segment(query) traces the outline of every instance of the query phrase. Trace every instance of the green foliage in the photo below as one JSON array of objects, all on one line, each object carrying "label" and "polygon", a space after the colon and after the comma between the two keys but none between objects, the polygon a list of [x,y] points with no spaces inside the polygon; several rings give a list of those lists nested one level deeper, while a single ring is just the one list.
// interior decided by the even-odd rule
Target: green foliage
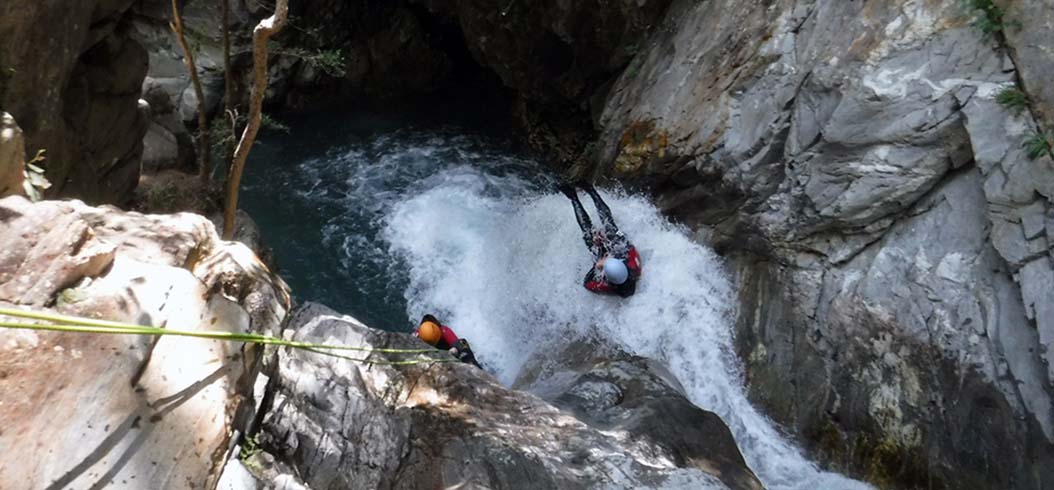
[{"label": "green foliage", "polygon": [[963,0],[965,6],[971,13],[974,17],[973,26],[981,30],[987,37],[999,33],[1004,32],[1008,26],[1020,28],[1020,22],[1013,20],[1008,20],[1004,10],[994,4],[993,0]]},{"label": "green foliage", "polygon": [[347,73],[345,69],[344,54],[340,54],[340,50],[316,50],[312,52],[298,48],[294,48],[289,54],[297,57],[329,76],[336,78],[344,77]]},{"label": "green foliage", "polygon": [[[236,134],[234,128],[231,127],[232,118],[228,115],[227,117],[215,118],[212,122],[209,129],[210,140],[214,151],[218,152],[223,151],[226,147],[235,145],[241,134]],[[265,113],[261,115],[261,127],[269,130],[276,131],[288,134],[290,130],[289,126],[269,115]],[[236,113],[234,116],[234,122],[237,128],[242,128],[246,122],[246,116]]]},{"label": "green foliage", "polygon": [[1028,107],[1028,100],[1026,94],[1016,87],[1012,86],[1004,89],[997,94],[996,99],[997,102],[1006,108],[1016,113],[1021,113],[1024,109]]},{"label": "green foliage", "polygon": [[64,305],[71,305],[85,301],[89,298],[89,290],[84,287],[72,287],[62,290],[59,294],[56,299],[57,304],[61,306]]},{"label": "green foliage", "polygon": [[641,66],[644,62],[641,56],[634,56],[629,64],[624,71],[625,76],[628,78],[633,78],[637,77],[640,73]]},{"label": "green foliage", "polygon": [[164,182],[149,188],[146,197],[146,204],[148,212],[157,213],[162,213],[175,212],[178,207],[177,205],[182,197],[178,186],[171,182]]},{"label": "green foliage", "polygon": [[345,60],[341,51],[337,49],[329,50],[318,50],[310,56],[305,58],[306,61],[330,76],[338,78],[344,77],[346,73],[345,66]]},{"label": "green foliage", "polygon": [[45,176],[45,170],[40,166],[46,159],[46,150],[40,148],[33,159],[25,163],[23,172],[24,176],[23,188],[29,198],[35,202],[43,199],[43,191],[51,187],[51,183]]},{"label": "green foliage", "polygon": [[332,77],[339,78],[344,77],[346,73],[344,54],[338,49],[316,49],[310,50],[297,47],[292,48],[278,48],[273,51],[277,54],[299,58],[309,65]]},{"label": "green foliage", "polygon": [[209,139],[212,147],[212,151],[217,154],[224,154],[228,148],[232,148],[236,141],[236,137],[234,129],[231,125],[231,117],[216,117],[211,122],[209,129]]},{"label": "green foliage", "polygon": [[290,15],[287,21],[287,26],[299,34],[296,40],[288,42],[291,46],[281,44],[273,39],[269,41],[269,50],[276,55],[283,55],[299,58],[312,67],[332,77],[341,78],[346,75],[346,63],[344,55],[340,49],[326,47],[328,43],[323,37],[323,27],[318,25],[305,27],[300,27],[307,22],[302,18]]},{"label": "green foliage", "polygon": [[1026,150],[1027,156],[1031,159],[1037,159],[1045,154],[1054,159],[1054,136],[1037,132],[1033,133],[1023,142],[1022,147]]},{"label": "green foliage", "polygon": [[275,119],[267,114],[261,114],[261,123],[262,127],[269,130],[281,132],[286,134],[290,134],[290,130],[289,126]]},{"label": "green foliage", "polygon": [[255,435],[243,438],[242,445],[239,452],[239,459],[244,463],[249,462],[247,461],[261,451],[258,440],[258,435]]}]

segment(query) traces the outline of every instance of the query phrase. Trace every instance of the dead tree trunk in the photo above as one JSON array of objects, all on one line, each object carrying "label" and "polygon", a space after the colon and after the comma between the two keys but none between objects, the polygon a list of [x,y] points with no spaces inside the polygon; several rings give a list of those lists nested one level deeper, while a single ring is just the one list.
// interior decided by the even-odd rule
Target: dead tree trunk
[{"label": "dead tree trunk", "polygon": [[184,59],[198,103],[199,176],[202,180],[207,182],[211,173],[211,150],[209,140],[207,118],[205,101],[202,87],[197,72],[193,54],[185,39],[182,17],[179,7],[179,0],[172,0],[173,20],[170,26],[177,38],[178,42],[184,53]]},{"label": "dead tree trunk", "polygon": [[282,29],[288,16],[288,0],[277,0],[274,14],[260,22],[253,31],[253,83],[250,96],[247,125],[236,148],[228,177],[224,218],[223,239],[229,240],[233,238],[240,180],[250,150],[261,124],[262,116],[262,108],[267,86],[267,67],[268,55],[267,44],[270,37]]},{"label": "dead tree trunk", "polygon": [[221,0],[222,6],[222,25],[224,68],[225,87],[224,98],[225,103],[224,116],[228,120],[230,125],[229,129],[230,133],[229,137],[225,134],[223,138],[223,160],[227,165],[226,169],[229,175],[230,169],[229,165],[233,158],[234,145],[237,139],[237,115],[235,107],[235,96],[231,57],[230,24],[230,0]]},{"label": "dead tree trunk", "polygon": [[232,112],[234,108],[234,99],[233,82],[231,69],[230,36],[230,29],[229,25],[230,19],[230,0],[221,0],[222,4],[222,25],[224,66],[225,80],[225,112]]}]

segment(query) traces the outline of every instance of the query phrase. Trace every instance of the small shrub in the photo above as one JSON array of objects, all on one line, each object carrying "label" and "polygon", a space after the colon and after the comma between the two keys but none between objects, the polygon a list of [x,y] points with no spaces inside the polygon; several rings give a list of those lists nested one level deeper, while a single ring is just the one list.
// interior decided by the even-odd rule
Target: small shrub
[{"label": "small shrub", "polygon": [[996,97],[996,101],[1007,109],[1019,114],[1026,108],[1028,107],[1028,100],[1026,94],[1022,91],[1015,87],[1007,87],[998,93]]},{"label": "small shrub", "polygon": [[257,474],[261,474],[263,469],[256,457],[262,450],[259,445],[258,440],[258,435],[248,436],[243,438],[238,457],[239,461],[252,473]]},{"label": "small shrub", "polygon": [[993,0],[964,0],[965,7],[974,15],[974,20],[972,25],[979,29],[986,35],[993,35],[1004,31],[1007,25],[1005,11],[993,3]]},{"label": "small shrub", "polygon": [[639,75],[641,70],[641,66],[645,63],[641,56],[634,56],[630,62],[630,64],[625,68],[624,73],[627,78],[635,78]]},{"label": "small shrub", "polygon": [[1021,144],[1026,151],[1027,156],[1031,159],[1037,159],[1045,154],[1054,159],[1054,137],[1036,132],[1031,135]]},{"label": "small shrub", "polygon": [[289,126],[275,119],[266,113],[261,115],[261,126],[269,130],[276,131],[288,134],[291,132]]},{"label": "small shrub", "polygon": [[24,164],[23,176],[24,174],[23,189],[29,198],[35,202],[42,200],[44,191],[51,187],[51,183],[45,176],[45,170],[40,166],[46,159],[46,150],[40,149],[32,159]]},{"label": "small shrub", "polygon": [[309,65],[332,77],[341,78],[346,75],[345,60],[343,53],[338,49],[316,49],[310,50],[298,47],[283,47],[272,40],[269,48],[274,54],[294,57],[302,60]]},{"label": "small shrub", "polygon": [[[217,117],[212,120],[209,130],[210,134],[210,141],[212,145],[214,153],[221,154],[226,151],[228,147],[233,145],[236,140],[235,135],[231,126],[231,118],[226,115],[223,117]],[[236,115],[237,122],[242,122],[244,119]]]},{"label": "small shrub", "polygon": [[[219,154],[223,154],[229,147],[233,152],[233,148],[241,134],[236,134],[231,126],[232,118],[228,115],[225,117],[218,117],[213,120],[209,129],[210,139],[214,153]],[[263,128],[288,134],[290,130],[289,126],[265,113],[266,114],[262,114],[261,124]],[[246,120],[245,116],[235,112],[234,117],[234,124],[239,128],[243,128],[245,124]]]},{"label": "small shrub", "polygon": [[301,56],[307,63],[332,77],[341,78],[346,75],[344,56],[339,49],[332,49],[328,50],[317,50],[312,53]]},{"label": "small shrub", "polygon": [[179,188],[171,182],[167,182],[150,188],[147,194],[147,208],[150,212],[159,213],[166,213],[176,211],[181,197]]},{"label": "small shrub", "polygon": [[258,435],[248,436],[243,439],[239,454],[239,459],[244,462],[261,451],[258,441]]},{"label": "small shrub", "polygon": [[90,294],[88,289],[84,287],[73,287],[62,290],[56,298],[56,303],[61,306],[66,305],[73,305],[84,301],[90,298]]}]

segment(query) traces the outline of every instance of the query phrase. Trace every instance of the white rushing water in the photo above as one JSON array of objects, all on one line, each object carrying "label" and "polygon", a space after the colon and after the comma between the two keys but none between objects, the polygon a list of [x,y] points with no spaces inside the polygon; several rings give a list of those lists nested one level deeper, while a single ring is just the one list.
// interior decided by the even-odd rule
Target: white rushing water
[{"label": "white rushing water", "polygon": [[[719,414],[730,427],[749,465],[770,489],[856,489],[868,486],[818,469],[747,401],[740,368],[732,347],[732,289],[719,258],[710,250],[690,240],[687,230],[670,224],[651,203],[640,197],[602,192],[619,225],[643,255],[644,273],[635,295],[628,299],[591,294],[580,285],[591,262],[567,199],[558,193],[541,191],[516,175],[492,176],[479,167],[452,164],[421,181],[385,213],[383,235],[391,251],[405,260],[410,281],[406,294],[410,318],[433,312],[471,342],[480,360],[506,383],[511,383],[528,356],[544,355],[548,344],[596,336],[610,340],[628,352],[662,361],[677,375],[695,404]],[[582,192],[583,201],[595,217],[588,196]]]},{"label": "white rushing water", "polygon": [[[511,383],[529,356],[546,356],[554,343],[604,337],[628,352],[662,361],[680,379],[693,403],[719,414],[731,429],[750,467],[770,489],[836,490],[869,488],[836,474],[822,472],[747,401],[738,359],[733,355],[733,291],[720,259],[710,250],[692,241],[686,229],[670,224],[647,199],[602,190],[618,224],[643,255],[644,271],[635,295],[627,299],[594,295],[581,287],[583,276],[591,262],[567,199],[554,191],[536,162],[511,155],[500,145],[465,135],[457,130],[419,131],[405,129],[364,136],[343,136],[351,142],[297,163],[277,154],[258,190],[260,203],[270,203],[274,185],[287,197],[281,208],[295,206],[305,229],[322,227],[322,247],[308,254],[295,221],[275,239],[291,248],[290,257],[311,256],[306,272],[340,261],[348,275],[323,284],[315,294],[360,295],[368,300],[349,304],[349,314],[388,319],[392,329],[401,324],[391,306],[405,307],[412,322],[425,313],[433,313],[472,343],[479,359],[505,383]],[[403,290],[406,304],[372,300]],[[598,223],[587,194],[581,193],[582,201]]]}]

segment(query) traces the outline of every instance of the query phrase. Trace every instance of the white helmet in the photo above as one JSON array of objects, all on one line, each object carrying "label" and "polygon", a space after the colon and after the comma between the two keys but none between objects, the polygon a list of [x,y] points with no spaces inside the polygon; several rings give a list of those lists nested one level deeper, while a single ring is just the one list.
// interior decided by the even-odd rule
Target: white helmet
[{"label": "white helmet", "polygon": [[612,257],[609,257],[604,260],[603,267],[604,275],[607,282],[618,285],[623,284],[628,278],[629,273],[627,268],[623,261]]}]

